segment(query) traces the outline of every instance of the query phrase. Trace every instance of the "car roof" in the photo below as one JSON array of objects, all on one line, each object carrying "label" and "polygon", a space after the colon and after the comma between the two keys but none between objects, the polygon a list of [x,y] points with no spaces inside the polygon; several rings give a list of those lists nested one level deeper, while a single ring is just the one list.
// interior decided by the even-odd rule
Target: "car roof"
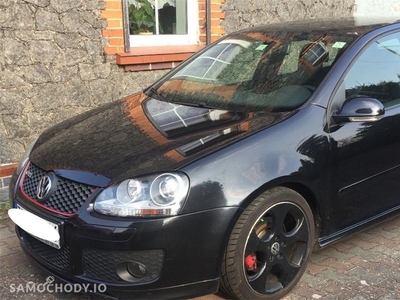
[{"label": "car roof", "polygon": [[345,31],[358,35],[363,34],[377,28],[394,23],[400,23],[400,17],[388,16],[379,16],[375,17],[361,17],[339,18],[309,19],[276,23],[265,25],[249,28],[239,31],[244,33],[257,31],[258,32],[293,32],[293,33],[310,32]]}]

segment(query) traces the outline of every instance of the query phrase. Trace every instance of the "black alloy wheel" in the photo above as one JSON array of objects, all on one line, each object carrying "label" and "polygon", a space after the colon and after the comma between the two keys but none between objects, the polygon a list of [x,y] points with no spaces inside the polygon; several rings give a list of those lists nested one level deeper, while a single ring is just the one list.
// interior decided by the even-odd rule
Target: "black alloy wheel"
[{"label": "black alloy wheel", "polygon": [[261,194],[247,207],[238,220],[231,234],[224,258],[222,268],[221,289],[237,299],[279,299],[291,291],[305,271],[308,258],[313,248],[315,226],[312,212],[308,204],[302,196],[293,190],[283,187],[277,187]]}]

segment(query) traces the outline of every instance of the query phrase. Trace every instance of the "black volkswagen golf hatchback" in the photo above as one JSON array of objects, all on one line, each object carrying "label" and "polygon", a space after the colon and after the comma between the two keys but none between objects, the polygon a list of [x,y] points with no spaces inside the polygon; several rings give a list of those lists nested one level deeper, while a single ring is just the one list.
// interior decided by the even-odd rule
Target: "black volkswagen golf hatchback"
[{"label": "black volkswagen golf hatchback", "polygon": [[311,251],[334,242],[399,211],[400,205],[400,23],[381,25],[357,24],[352,20],[285,23],[253,28],[230,34],[199,52],[144,91],[97,108],[63,122],[47,130],[29,147],[12,179],[9,194],[14,207],[9,211],[24,251],[48,271],[65,282],[107,286],[104,295],[117,298],[185,298],[216,292],[220,287],[231,296],[240,299],[277,299],[289,293],[303,274]]}]

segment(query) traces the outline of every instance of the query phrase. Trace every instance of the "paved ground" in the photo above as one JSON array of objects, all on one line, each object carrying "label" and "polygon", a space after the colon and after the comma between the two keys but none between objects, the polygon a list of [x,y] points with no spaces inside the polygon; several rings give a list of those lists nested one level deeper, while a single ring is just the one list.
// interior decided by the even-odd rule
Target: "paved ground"
[{"label": "paved ground", "polygon": [[[354,300],[371,299],[400,299],[400,216],[327,248],[313,254],[306,273],[293,292],[284,300],[295,299],[350,299]],[[0,299],[97,299],[87,294],[61,293],[34,293],[21,291],[17,293],[19,286],[25,286],[28,281],[37,284],[46,283],[47,275],[28,260],[23,253],[15,236],[13,224],[9,219],[2,219],[0,225]],[[211,300],[230,299],[219,294],[200,297],[195,300]]]}]

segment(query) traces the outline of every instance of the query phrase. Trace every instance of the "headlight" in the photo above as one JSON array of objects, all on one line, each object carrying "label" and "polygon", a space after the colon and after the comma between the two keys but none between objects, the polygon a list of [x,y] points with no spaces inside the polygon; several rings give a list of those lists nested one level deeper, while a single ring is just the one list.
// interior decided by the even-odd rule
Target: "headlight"
[{"label": "headlight", "polygon": [[117,185],[114,185],[106,189],[99,195],[95,201],[94,206],[95,211],[102,214],[122,217],[137,216],[168,216],[175,215],[179,212],[188,193],[189,187],[189,180],[186,175],[179,173],[164,173],[160,175],[149,176],[126,180]]},{"label": "headlight", "polygon": [[32,143],[27,146],[25,152],[21,158],[20,160],[16,171],[17,175],[18,175],[21,173],[25,166],[29,158],[31,151],[37,140],[37,137]]}]

